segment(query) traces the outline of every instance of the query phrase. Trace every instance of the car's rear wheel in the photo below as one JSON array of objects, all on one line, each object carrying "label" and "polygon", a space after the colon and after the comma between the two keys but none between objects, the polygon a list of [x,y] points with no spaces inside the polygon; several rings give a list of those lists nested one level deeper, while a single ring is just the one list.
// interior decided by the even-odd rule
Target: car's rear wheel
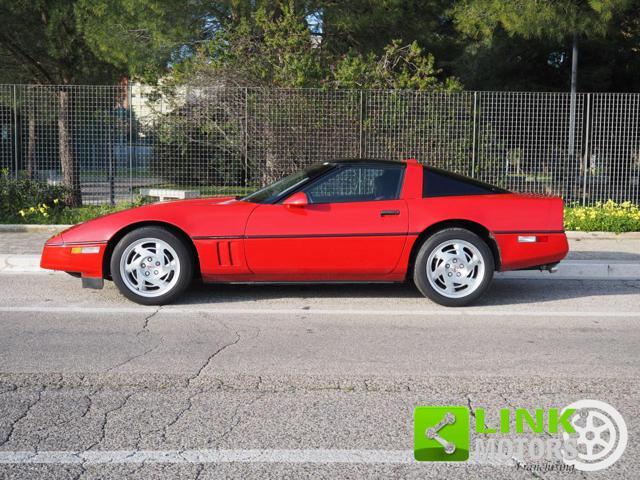
[{"label": "car's rear wheel", "polygon": [[169,303],[177,298],[189,285],[193,276],[193,260],[189,251],[182,240],[165,228],[159,227],[142,227],[127,234],[118,242],[113,252],[110,263],[111,273],[114,282],[122,294],[134,302],[147,305],[159,305]]},{"label": "car's rear wheel", "polygon": [[494,269],[494,260],[493,255],[489,247],[478,235],[468,230],[460,228],[449,228],[440,231],[427,238],[420,248],[416,257],[414,272],[414,282],[422,294],[442,305],[449,306],[462,306],[470,304],[481,296],[489,287],[493,277]]}]

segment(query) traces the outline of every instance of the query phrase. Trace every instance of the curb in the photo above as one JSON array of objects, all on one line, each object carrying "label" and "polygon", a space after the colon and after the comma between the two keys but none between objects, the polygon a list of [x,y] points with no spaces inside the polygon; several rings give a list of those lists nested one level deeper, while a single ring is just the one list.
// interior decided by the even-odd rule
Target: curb
[{"label": "curb", "polygon": [[34,225],[12,224],[0,224],[0,233],[26,233],[47,232],[56,233],[66,229],[73,225]]},{"label": "curb", "polygon": [[535,279],[554,280],[640,280],[640,263],[617,261],[593,260],[564,260],[558,266],[558,270],[554,273],[536,270],[523,270],[497,273],[495,278]]},{"label": "curb", "polygon": [[[496,273],[496,278],[530,279],[547,280],[640,280],[640,263],[617,261],[591,260],[566,260],[559,264],[557,272],[552,274],[546,271],[532,270],[524,270]],[[28,273],[51,274],[53,271],[40,268],[40,255],[0,254],[0,274]]]},{"label": "curb", "polygon": [[640,232],[626,232],[622,233],[602,232],[589,232],[571,231],[567,231],[566,234],[569,240],[622,240],[640,240]]},{"label": "curb", "polygon": [[36,254],[29,255],[23,254],[24,255],[16,254],[0,254],[0,273],[37,273],[41,274],[52,273],[54,272],[40,268],[40,255]]}]

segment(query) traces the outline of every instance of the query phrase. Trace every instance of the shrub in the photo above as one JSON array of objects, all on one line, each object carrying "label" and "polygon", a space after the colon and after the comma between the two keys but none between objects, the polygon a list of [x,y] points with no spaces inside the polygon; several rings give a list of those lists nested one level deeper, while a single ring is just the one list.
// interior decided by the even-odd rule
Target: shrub
[{"label": "shrub", "polygon": [[121,202],[115,205],[92,205],[80,207],[69,207],[63,206],[57,199],[51,204],[40,203],[27,208],[21,209],[18,213],[20,220],[16,223],[37,224],[76,224],[111,213],[130,208],[137,207],[147,202],[142,199],[132,202]]},{"label": "shrub", "polygon": [[[64,187],[50,185],[44,182],[23,178],[16,179],[10,176],[8,170],[2,169],[0,173],[0,223],[24,223],[27,210],[30,215],[37,213],[45,219],[51,214],[51,210],[62,210],[61,199],[65,197],[66,191]],[[42,205],[47,205],[47,209],[42,213]],[[45,212],[48,216],[42,216]],[[20,211],[25,212],[20,215]]]},{"label": "shrub", "polygon": [[111,213],[142,205],[147,202],[140,199],[133,202],[120,202],[115,205],[92,205],[75,208],[65,208],[56,215],[55,222],[51,223],[62,224],[76,224],[82,222]]},{"label": "shrub", "polygon": [[640,207],[629,202],[617,203],[610,200],[604,203],[598,202],[593,206],[569,206],[565,209],[564,216],[565,230],[591,231],[602,231],[619,233],[640,231]]}]

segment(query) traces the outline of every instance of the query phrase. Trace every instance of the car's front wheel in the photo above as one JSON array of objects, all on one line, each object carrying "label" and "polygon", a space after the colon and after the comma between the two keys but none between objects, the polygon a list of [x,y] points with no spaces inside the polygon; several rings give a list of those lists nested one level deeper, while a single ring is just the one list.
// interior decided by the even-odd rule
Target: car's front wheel
[{"label": "car's front wheel", "polygon": [[189,251],[182,240],[170,231],[161,227],[142,227],[127,234],[119,241],[114,249],[110,262],[111,274],[114,282],[122,294],[134,302],[147,305],[159,305],[169,303],[177,298],[189,285],[193,276],[193,260]]},{"label": "car's front wheel", "polygon": [[476,234],[468,230],[460,228],[449,228],[440,231],[429,237],[421,246],[416,257],[414,272],[414,281],[419,290],[427,297],[442,305],[449,306],[462,306],[467,305],[479,298],[488,288],[492,280],[494,271],[494,260],[492,252],[486,243]]}]

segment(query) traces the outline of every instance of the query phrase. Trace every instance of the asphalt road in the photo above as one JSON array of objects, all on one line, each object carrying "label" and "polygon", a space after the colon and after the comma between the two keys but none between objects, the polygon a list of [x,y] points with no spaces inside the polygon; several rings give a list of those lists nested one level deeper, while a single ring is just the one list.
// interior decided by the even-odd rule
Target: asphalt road
[{"label": "asphalt road", "polygon": [[[202,286],[194,288],[180,304],[159,308],[141,307],[124,300],[110,283],[103,291],[81,290],[78,280],[64,274],[4,275],[0,275],[0,463],[0,477],[15,478],[194,478],[303,478],[405,477],[414,478],[632,478],[640,468],[638,442],[640,427],[640,282],[533,280],[497,280],[480,306],[448,310],[424,299],[409,285],[259,286]],[[582,398],[594,398],[613,404],[626,420],[630,437],[626,453],[612,468],[596,473],[532,473],[518,469],[509,462],[413,463],[413,407],[420,405],[466,405],[496,413],[502,407],[560,407]],[[48,463],[29,463],[29,458],[47,459]]]}]

